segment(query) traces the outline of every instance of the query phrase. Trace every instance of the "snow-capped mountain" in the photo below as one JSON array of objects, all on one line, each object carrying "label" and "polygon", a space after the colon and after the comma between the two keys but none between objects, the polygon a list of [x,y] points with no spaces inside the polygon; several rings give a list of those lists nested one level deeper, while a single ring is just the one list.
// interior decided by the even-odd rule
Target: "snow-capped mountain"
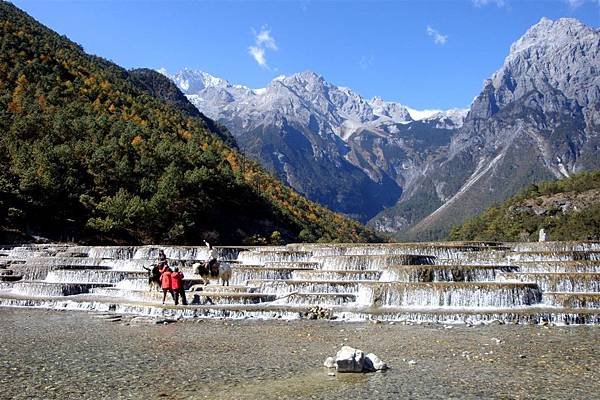
[{"label": "snow-capped mountain", "polygon": [[[543,18],[512,45],[503,65],[485,82],[481,93],[474,101],[461,129],[453,136],[446,155],[439,157],[430,164],[426,173],[415,182],[411,192],[405,191],[398,205],[387,210],[373,220],[373,226],[393,232],[413,223],[412,237],[427,238],[427,233],[444,233],[453,224],[461,222],[466,216],[476,214],[492,203],[502,201],[523,187],[536,181],[563,177],[577,171],[600,168],[600,30],[589,27],[574,19],[564,18],[554,21]],[[425,208],[423,198],[431,199]]]},{"label": "snow-capped mountain", "polygon": [[291,116],[306,123],[312,114],[322,118],[336,134],[345,140],[352,134],[351,126],[355,130],[363,128],[374,128],[392,123],[404,124],[419,120],[444,120],[455,128],[461,125],[468,110],[464,109],[440,110],[416,110],[395,102],[387,102],[377,96],[368,101],[349,88],[333,85],[314,72],[307,71],[289,76],[279,76],[272,80],[267,87],[254,89],[241,85],[232,85],[227,81],[202,71],[185,69],[171,76],[164,70],[158,71],[170,77],[190,100],[194,104],[211,118],[218,120],[233,114],[246,120],[250,126],[256,114],[282,115]]},{"label": "snow-capped mountain", "polygon": [[544,18],[513,44],[502,66],[487,80],[469,110],[419,110],[376,97],[368,100],[348,88],[334,85],[311,71],[276,78],[263,88],[255,89],[233,84],[205,73],[185,70],[171,77],[199,110],[228,127],[244,151],[254,157],[292,186],[312,199],[371,224],[375,228],[389,232],[409,231],[409,238],[436,238],[448,231],[450,226],[513,194],[525,185],[539,180],[563,176],[583,169],[600,168],[600,56],[599,31],[572,19],[551,20]]},{"label": "snow-capped mountain", "polygon": [[450,131],[460,126],[466,112],[436,110],[430,113],[417,111],[395,102],[387,102],[377,96],[369,101],[349,88],[334,85],[316,73],[309,71],[275,78],[266,87],[257,89],[236,85],[201,71],[183,70],[170,77],[200,111],[228,127],[244,151],[254,157],[299,191],[333,209],[366,221],[385,207],[396,203],[406,182],[416,171],[422,160],[449,143]]},{"label": "snow-capped mountain", "polygon": [[[184,69],[173,76],[172,79],[181,90],[186,94],[200,92],[200,91],[209,87],[227,87],[231,86],[228,82],[223,79],[215,77],[205,72],[186,69]],[[162,68],[158,71],[168,76],[168,72]]]}]

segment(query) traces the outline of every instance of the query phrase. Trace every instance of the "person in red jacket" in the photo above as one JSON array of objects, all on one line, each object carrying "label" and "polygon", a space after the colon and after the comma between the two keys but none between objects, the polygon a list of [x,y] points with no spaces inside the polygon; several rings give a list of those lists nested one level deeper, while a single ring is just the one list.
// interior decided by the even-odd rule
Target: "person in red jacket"
[{"label": "person in red jacket", "polygon": [[185,295],[185,291],[183,286],[183,282],[184,274],[178,270],[180,268],[175,267],[171,275],[171,282],[172,288],[174,295],[174,299],[175,305],[178,305],[178,300],[181,295],[182,304],[187,306],[187,300]]},{"label": "person in red jacket", "polygon": [[162,269],[161,278],[161,285],[163,292],[163,297],[162,304],[165,304],[166,296],[167,292],[169,292],[173,298],[174,299],[175,299],[174,294],[172,288],[172,275],[171,271],[169,267],[166,267]]}]

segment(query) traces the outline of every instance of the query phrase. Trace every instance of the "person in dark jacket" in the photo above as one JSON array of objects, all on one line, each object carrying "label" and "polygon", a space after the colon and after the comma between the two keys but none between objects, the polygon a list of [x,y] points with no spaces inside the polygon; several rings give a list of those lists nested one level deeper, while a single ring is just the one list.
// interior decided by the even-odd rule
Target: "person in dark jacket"
[{"label": "person in dark jacket", "polygon": [[183,283],[184,274],[178,270],[180,268],[175,267],[171,275],[171,284],[174,295],[174,299],[175,305],[179,305],[178,304],[179,297],[181,297],[181,301],[183,305],[187,305],[187,301],[184,288]]}]

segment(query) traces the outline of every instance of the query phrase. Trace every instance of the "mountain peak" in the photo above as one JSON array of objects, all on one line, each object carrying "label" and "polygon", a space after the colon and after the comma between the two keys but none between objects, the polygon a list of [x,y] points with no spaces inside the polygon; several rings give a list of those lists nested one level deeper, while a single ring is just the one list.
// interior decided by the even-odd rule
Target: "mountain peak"
[{"label": "mountain peak", "polygon": [[324,78],[323,77],[313,71],[309,70],[307,70],[294,74],[294,76],[298,76],[303,78],[305,79],[309,79],[313,80],[315,79],[319,80]]},{"label": "mountain peak", "polygon": [[185,94],[196,94],[202,90],[211,87],[229,87],[231,86],[229,82],[221,78],[216,77],[203,71],[185,68],[174,75],[171,76],[166,74],[166,70],[163,68],[157,71],[170,77]]},{"label": "mountain peak", "polygon": [[[543,17],[537,24],[533,26],[513,44],[501,68],[494,73],[491,80],[484,83],[484,92],[479,96],[481,103],[477,107],[482,113],[473,114],[484,117],[498,108],[524,96],[534,90],[550,94],[547,90],[548,86],[554,87],[568,98],[575,99],[583,106],[594,104],[600,96],[597,90],[599,79],[596,74],[591,76],[589,72],[600,69],[600,30],[587,26],[574,18],[561,18],[554,21]],[[589,83],[592,77],[593,84]]]},{"label": "mountain peak", "polygon": [[509,58],[533,46],[559,47],[566,43],[571,41],[575,38],[582,38],[590,34],[594,34],[595,30],[587,26],[576,19],[572,18],[561,18],[554,21],[544,16],[539,22],[528,29],[525,34],[512,45],[510,51]]},{"label": "mountain peak", "polygon": [[282,80],[292,80],[298,82],[305,82],[303,83],[322,85],[326,83],[325,79],[321,75],[309,70],[307,70],[302,72],[296,73]]}]

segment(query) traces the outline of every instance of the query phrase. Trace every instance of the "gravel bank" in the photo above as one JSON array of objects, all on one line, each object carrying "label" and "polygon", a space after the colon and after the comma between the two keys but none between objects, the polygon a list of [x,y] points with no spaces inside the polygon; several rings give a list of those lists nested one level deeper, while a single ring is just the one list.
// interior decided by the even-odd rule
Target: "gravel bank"
[{"label": "gravel bank", "polygon": [[[571,326],[559,327],[496,325],[470,327],[464,326],[346,323],[322,321],[263,321],[197,320],[170,324],[132,323],[131,317],[113,320],[86,313],[0,308],[0,399],[125,399],[129,398],[218,399],[301,399],[361,398],[378,399],[417,398],[499,398],[503,399],[546,398],[584,399],[597,398],[600,388],[600,326]],[[378,355],[392,368],[384,373],[330,376],[321,364],[327,356],[334,355],[344,343]]]}]

